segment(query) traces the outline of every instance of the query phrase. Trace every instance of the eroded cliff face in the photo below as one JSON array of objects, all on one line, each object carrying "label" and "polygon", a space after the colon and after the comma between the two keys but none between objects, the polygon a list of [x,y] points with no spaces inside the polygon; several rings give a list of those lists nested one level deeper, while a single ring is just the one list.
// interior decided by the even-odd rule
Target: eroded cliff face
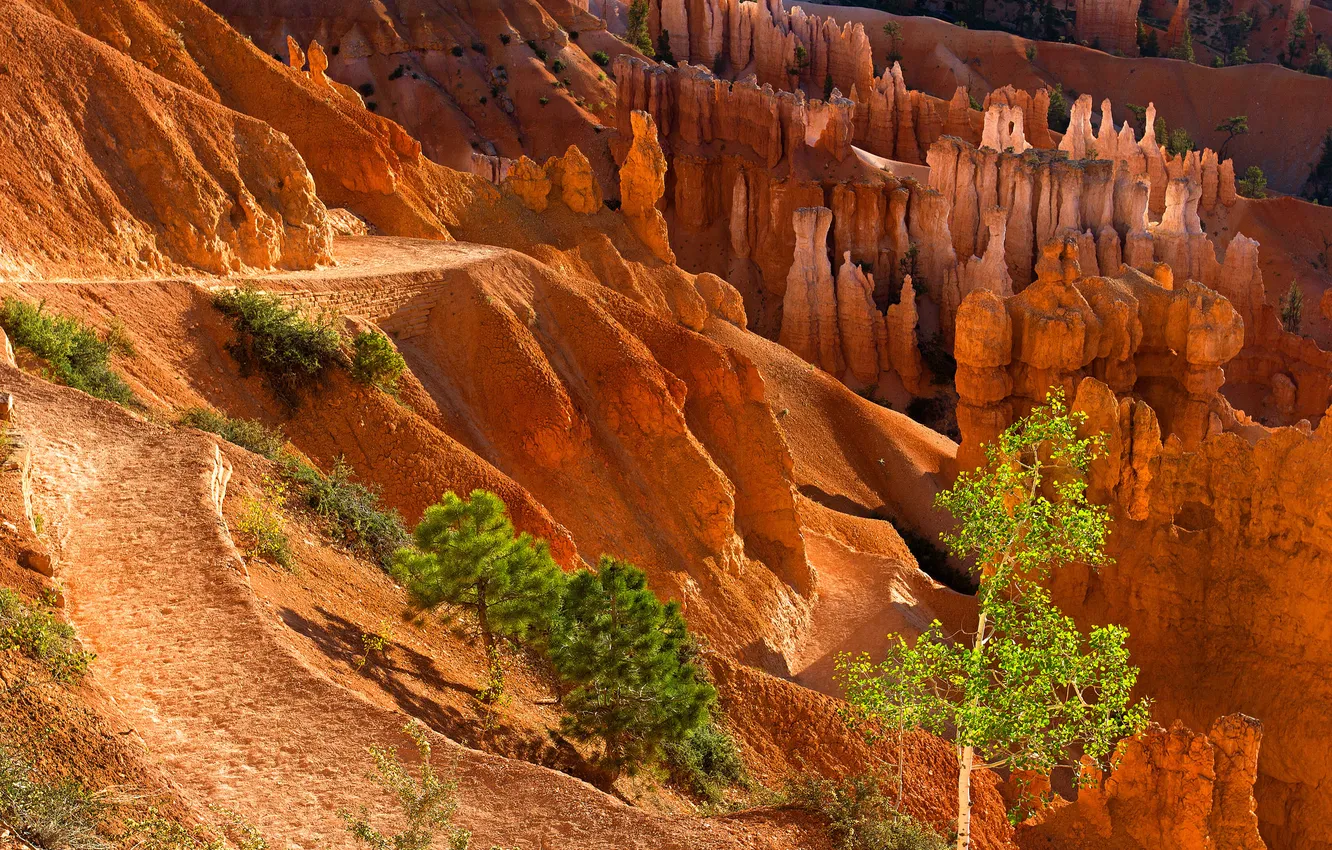
[{"label": "eroded cliff face", "polygon": [[1112,759],[1112,771],[1103,777],[1094,767],[1082,766],[1088,786],[1081,789],[1075,803],[1057,802],[1020,827],[1018,841],[1025,850],[1044,848],[1139,850],[1263,850],[1266,846],[1259,835],[1253,793],[1263,729],[1261,722],[1239,713],[1219,718],[1206,734],[1194,732],[1176,721],[1169,729],[1153,724],[1141,736],[1123,742]]},{"label": "eroded cliff face", "polygon": [[308,268],[331,261],[332,230],[305,161],[288,139],[265,123],[231,111],[153,73],[121,53],[22,4],[7,4],[0,12],[0,97],[15,107],[5,111],[2,128],[6,142],[0,162],[0,275],[14,277],[110,275],[149,276],[186,268],[222,275],[249,269]]}]

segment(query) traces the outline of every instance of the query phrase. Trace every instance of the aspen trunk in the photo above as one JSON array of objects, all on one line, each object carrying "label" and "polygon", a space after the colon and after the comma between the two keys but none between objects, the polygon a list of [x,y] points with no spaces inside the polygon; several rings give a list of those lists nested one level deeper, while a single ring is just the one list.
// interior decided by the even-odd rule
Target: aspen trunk
[{"label": "aspen trunk", "polygon": [[958,746],[959,769],[958,790],[957,837],[956,850],[971,850],[971,775],[974,758],[974,749],[970,746]]}]

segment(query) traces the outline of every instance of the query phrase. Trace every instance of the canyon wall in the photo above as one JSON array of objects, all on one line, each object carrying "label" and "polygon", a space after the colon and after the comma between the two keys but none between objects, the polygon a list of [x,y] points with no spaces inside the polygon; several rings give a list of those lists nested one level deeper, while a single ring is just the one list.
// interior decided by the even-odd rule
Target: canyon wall
[{"label": "canyon wall", "polygon": [[1137,56],[1136,26],[1141,0],[1076,0],[1074,28],[1075,39],[1080,43],[1089,45],[1108,52],[1117,52],[1129,56]]}]

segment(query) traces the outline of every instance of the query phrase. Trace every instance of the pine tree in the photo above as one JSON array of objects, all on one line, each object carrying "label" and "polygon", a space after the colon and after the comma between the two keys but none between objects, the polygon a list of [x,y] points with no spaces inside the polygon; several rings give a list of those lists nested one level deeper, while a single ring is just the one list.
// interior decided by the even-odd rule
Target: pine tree
[{"label": "pine tree", "polygon": [[626,41],[638,49],[644,56],[652,57],[654,52],[648,24],[649,5],[648,0],[632,0],[629,8]]},{"label": "pine tree", "polygon": [[608,767],[633,767],[658,756],[664,743],[678,740],[707,721],[716,694],[690,660],[694,646],[676,602],[661,603],[647,586],[645,575],[631,564],[603,555],[596,572],[582,571],[570,578],[551,642],[551,658],[561,678],[575,687],[564,698],[563,732],[579,739],[602,738]]},{"label": "pine tree", "polygon": [[1073,563],[1102,564],[1109,517],[1107,509],[1086,502],[1084,476],[1099,444],[1076,433],[1086,418],[1068,412],[1058,391],[1039,409],[1006,430],[995,444],[987,445],[987,467],[959,475],[954,488],[939,495],[936,505],[953,513],[958,529],[944,538],[955,555],[975,562],[981,572],[976,630],[965,642],[935,621],[912,645],[898,635],[878,664],[865,655],[838,658],[837,668],[855,719],[871,730],[919,726],[937,734],[953,733],[958,761],[958,850],[970,848],[971,772],[979,767],[1044,770],[1085,757],[1104,762],[1120,738],[1140,732],[1147,722],[1147,704],[1130,699],[1139,670],[1129,665],[1126,629],[1113,625],[1094,627],[1086,635],[1056,607],[1042,583],[1052,568]]},{"label": "pine tree", "polygon": [[1323,205],[1332,205],[1332,129],[1329,129],[1324,138],[1319,159],[1314,165],[1301,193],[1303,197]]},{"label": "pine tree", "polygon": [[1293,280],[1286,294],[1281,301],[1281,322],[1284,329],[1288,332],[1294,334],[1299,334],[1302,325],[1303,295],[1302,290],[1299,286],[1297,281]]},{"label": "pine tree", "polygon": [[416,549],[401,549],[394,558],[393,576],[405,586],[417,605],[430,611],[448,603],[474,613],[485,654],[491,669],[492,685],[498,682],[495,635],[524,640],[547,630],[558,608],[564,576],[549,554],[548,544],[525,533],[516,536],[502,500],[493,493],[476,489],[466,501],[452,492],[446,492],[438,505],[430,506],[414,532]]},{"label": "pine tree", "polygon": [[1232,139],[1238,136],[1247,134],[1249,131],[1246,114],[1228,117],[1214,128],[1216,132],[1226,133],[1226,137],[1223,141],[1218,152],[1218,158],[1224,160],[1226,156],[1227,147]]}]

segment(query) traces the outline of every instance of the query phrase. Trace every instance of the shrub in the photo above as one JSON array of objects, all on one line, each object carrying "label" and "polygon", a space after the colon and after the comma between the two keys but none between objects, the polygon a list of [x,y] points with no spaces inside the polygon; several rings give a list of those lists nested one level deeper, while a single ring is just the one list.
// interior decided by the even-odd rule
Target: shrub
[{"label": "shrub", "polygon": [[396,394],[398,382],[406,366],[405,360],[385,335],[372,329],[357,333],[353,340],[353,354],[351,371],[354,378],[364,384],[376,387],[392,394]]},{"label": "shrub", "polygon": [[179,420],[180,424],[215,434],[232,443],[271,460],[278,459],[286,442],[281,426],[270,429],[258,420],[233,419],[204,408],[185,409]]},{"label": "shrub", "polygon": [[661,603],[648,587],[644,573],[632,565],[603,554],[596,572],[583,570],[570,577],[551,640],[551,658],[561,678],[575,687],[565,698],[561,730],[577,739],[601,738],[605,745],[604,760],[608,767],[630,769],[658,757],[664,744],[680,740],[707,721],[716,693],[692,663],[694,644],[676,602]]},{"label": "shrub", "polygon": [[456,45],[450,49],[450,53],[455,57],[462,57],[464,53],[464,49],[460,46]]},{"label": "shrub", "polygon": [[502,44],[506,46],[510,44],[512,39],[511,35],[507,33],[503,33],[499,35],[499,39]]},{"label": "shrub", "polygon": [[49,612],[28,606],[14,591],[0,587],[0,651],[17,650],[27,657],[42,664],[54,679],[63,682],[73,682],[85,675],[95,655],[79,648],[72,628]]},{"label": "shrub", "polygon": [[375,88],[372,82],[365,82],[357,87],[357,91],[364,97],[374,96]]},{"label": "shrub", "polygon": [[680,740],[666,743],[665,751],[673,780],[696,795],[714,803],[720,802],[724,788],[747,783],[747,777],[739,748],[732,736],[712,721],[691,730]]},{"label": "shrub", "polygon": [[1267,197],[1266,189],[1267,180],[1261,168],[1257,164],[1248,168],[1242,178],[1237,181],[1236,190],[1241,196],[1252,199],[1263,199]]},{"label": "shrub", "polygon": [[544,107],[549,104],[550,100],[548,96],[543,96],[539,98],[539,104]]},{"label": "shrub", "polygon": [[325,524],[327,533],[361,550],[387,566],[397,550],[408,543],[410,538],[397,511],[384,509],[377,491],[352,481],[353,471],[342,459],[337,460],[328,476],[303,461],[288,457],[286,463],[286,476],[295,486],[299,497]]},{"label": "shrub", "polygon": [[1028,45],[1025,50],[1025,54],[1026,58],[1029,63],[1035,63],[1037,56],[1037,49],[1035,45]]},{"label": "shrub", "polygon": [[808,776],[788,781],[783,794],[787,806],[803,809],[827,819],[831,835],[838,850],[947,850],[948,846],[940,836],[905,813],[895,811],[889,800],[882,794],[878,777],[862,774],[839,781]]},{"label": "shrub", "polygon": [[593,53],[591,58],[596,65],[604,67],[609,64],[610,58],[608,54],[604,51],[598,50]]},{"label": "shrub", "polygon": [[43,304],[34,305],[16,298],[6,298],[0,308],[0,324],[8,334],[13,344],[24,348],[46,361],[52,376],[61,383],[100,398],[123,404],[131,403],[135,398],[128,386],[108,365],[114,339],[110,342],[98,338],[94,331],[78,319],[46,313]]},{"label": "shrub", "polygon": [[109,850],[111,845],[99,835],[99,828],[110,812],[103,795],[88,791],[76,782],[68,779],[47,783],[34,777],[32,767],[24,758],[4,747],[0,747],[0,812],[5,826],[17,833],[29,847],[39,847],[45,850]]},{"label": "shrub", "polygon": [[579,32],[575,30],[571,30],[568,32],[568,36],[571,41],[577,41],[579,37]]},{"label": "shrub", "polygon": [[291,404],[296,403],[299,390],[319,378],[328,366],[343,362],[340,337],[330,316],[310,318],[297,309],[285,307],[276,296],[261,293],[250,284],[241,288],[219,293],[214,300],[215,307],[231,319],[237,337],[227,348],[245,369],[256,363],[267,375],[271,385],[279,397]]},{"label": "shrub", "polygon": [[243,504],[236,528],[251,539],[251,553],[266,559],[288,571],[294,569],[294,561],[281,517],[281,510],[286,496],[286,484],[265,478],[265,494],[263,498],[245,497]]},{"label": "shrub", "polygon": [[546,50],[539,48],[535,48],[535,54],[539,61],[543,63],[547,60],[548,54]]},{"label": "shrub", "polygon": [[472,835],[469,831],[452,823],[458,808],[456,779],[440,776],[431,763],[432,749],[423,727],[417,722],[409,722],[402,729],[412,740],[419,754],[420,764],[416,777],[402,764],[393,746],[371,747],[369,751],[375,763],[375,771],[367,776],[375,785],[398,801],[406,829],[388,837],[370,822],[368,809],[363,805],[356,816],[344,809],[337,812],[355,841],[367,845],[373,850],[430,850],[438,837],[443,838],[448,850],[467,850]]},{"label": "shrub", "polygon": [[477,41],[473,41],[470,46],[473,51],[484,54],[487,50],[483,42]]},{"label": "shrub", "polygon": [[566,65],[562,60],[556,59],[552,64],[551,68],[553,72],[557,74],[560,73],[565,69]]}]

